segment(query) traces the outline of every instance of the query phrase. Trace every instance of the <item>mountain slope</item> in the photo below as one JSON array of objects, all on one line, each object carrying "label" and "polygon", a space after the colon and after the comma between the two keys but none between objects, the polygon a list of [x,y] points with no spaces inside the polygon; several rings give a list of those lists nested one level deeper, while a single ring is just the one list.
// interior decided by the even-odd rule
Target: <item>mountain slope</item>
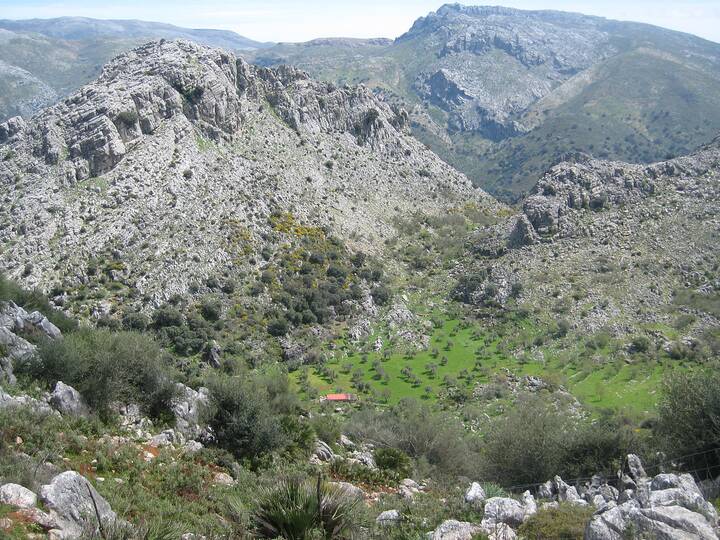
[{"label": "mountain slope", "polygon": [[28,117],[42,108],[52,104],[97,76],[105,63],[118,54],[153,39],[187,39],[203,44],[224,48],[230,51],[246,51],[268,46],[229,31],[202,29],[188,29],[166,24],[131,20],[102,20],[77,17],[63,17],[55,19],[0,20],[0,121],[19,114]]},{"label": "mountain slope", "polygon": [[636,162],[650,162],[689,152],[710,140],[720,128],[720,45],[696,37],[643,24],[621,22],[576,14],[550,11],[525,11],[496,7],[468,7],[453,3],[417,20],[410,30],[390,44],[349,45],[340,39],[327,44],[280,44],[247,56],[262,65],[294,64],[320,78],[341,82],[363,82],[417,106],[411,113],[415,135],[481,186],[511,198],[531,188],[536,179],[552,162],[556,155],[581,150],[599,157]]},{"label": "mountain slope", "polygon": [[87,306],[112,303],[157,304],[216,275],[232,276],[243,284],[268,263],[257,255],[266,248],[282,251],[293,244],[331,233],[357,249],[382,256],[382,242],[396,235],[395,217],[418,212],[435,214],[472,205],[494,215],[503,208],[404,132],[407,115],[380,102],[366,88],[342,88],[314,81],[293,68],[267,69],[254,67],[226,52],[179,41],[151,43],[116,58],[105,67],[99,79],[26,123],[18,117],[0,126],[0,174],[4,196],[0,219],[1,269],[28,284],[63,291]]}]

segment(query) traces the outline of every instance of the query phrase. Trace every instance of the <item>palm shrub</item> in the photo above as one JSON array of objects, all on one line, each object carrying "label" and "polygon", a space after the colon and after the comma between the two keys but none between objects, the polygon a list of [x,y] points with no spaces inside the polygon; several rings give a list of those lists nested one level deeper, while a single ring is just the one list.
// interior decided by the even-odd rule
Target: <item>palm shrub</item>
[{"label": "palm shrub", "polygon": [[283,538],[289,540],[308,540],[312,538],[335,539],[349,539],[355,537],[356,525],[355,518],[359,500],[348,495],[342,488],[324,483],[319,478],[314,482],[295,477],[283,479],[273,486],[262,491],[257,501],[257,507],[253,513],[253,520],[257,535],[262,538]]}]

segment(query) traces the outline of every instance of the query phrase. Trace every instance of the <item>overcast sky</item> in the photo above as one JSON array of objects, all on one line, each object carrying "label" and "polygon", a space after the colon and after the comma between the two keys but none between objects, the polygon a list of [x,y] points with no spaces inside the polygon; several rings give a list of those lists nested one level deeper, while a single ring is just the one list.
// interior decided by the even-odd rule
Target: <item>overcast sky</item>
[{"label": "overcast sky", "polygon": [[[70,15],[100,18],[128,18],[165,22],[193,28],[219,28],[233,30],[249,38],[264,41],[303,41],[318,37],[396,37],[408,29],[414,20],[438,8],[443,1],[413,0],[209,0],[202,1],[172,0],[133,0],[117,1],[104,5],[103,0],[0,0],[0,18],[46,18]],[[577,1],[557,0],[503,0],[498,4],[525,9],[553,9],[586,13],[615,19],[645,22],[698,35],[720,43],[720,0],[581,0]],[[483,3],[467,1],[469,5]]]}]

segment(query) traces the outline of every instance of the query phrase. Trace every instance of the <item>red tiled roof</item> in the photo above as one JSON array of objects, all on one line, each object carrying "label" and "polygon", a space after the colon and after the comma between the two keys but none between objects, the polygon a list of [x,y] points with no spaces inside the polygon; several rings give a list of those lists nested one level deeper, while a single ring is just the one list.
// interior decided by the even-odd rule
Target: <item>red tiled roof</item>
[{"label": "red tiled roof", "polygon": [[330,394],[326,395],[326,399],[330,401],[349,401],[354,399],[354,395],[342,393],[343,394]]}]

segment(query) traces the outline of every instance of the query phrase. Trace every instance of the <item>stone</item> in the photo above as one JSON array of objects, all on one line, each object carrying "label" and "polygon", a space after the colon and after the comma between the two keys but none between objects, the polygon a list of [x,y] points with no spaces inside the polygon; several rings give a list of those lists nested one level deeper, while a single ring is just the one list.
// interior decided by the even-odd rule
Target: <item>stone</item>
[{"label": "stone", "polygon": [[51,482],[41,487],[40,492],[40,499],[50,514],[57,522],[65,537],[78,537],[89,528],[97,528],[98,517],[103,524],[110,524],[115,523],[117,517],[107,502],[94,488],[86,478],[74,471],[66,471],[53,478]]},{"label": "stone", "polygon": [[446,520],[437,527],[429,536],[429,540],[472,540],[475,535],[484,531],[480,526],[467,522],[462,522],[455,520]]},{"label": "stone", "polygon": [[313,455],[317,457],[320,461],[325,462],[333,461],[336,457],[336,456],[328,444],[323,441],[317,440],[315,446]]},{"label": "stone", "polygon": [[646,474],[641,461],[637,455],[633,454],[629,454],[627,457],[627,462],[631,477],[636,483],[648,477]]},{"label": "stone", "polygon": [[485,500],[484,513],[482,524],[489,526],[502,523],[512,526],[519,526],[525,520],[525,509],[517,500],[505,497],[495,497]]},{"label": "stone", "polygon": [[230,475],[224,472],[216,472],[213,476],[213,483],[217,485],[222,485],[227,486],[234,485],[235,481]]},{"label": "stone", "polygon": [[203,354],[203,360],[207,363],[212,367],[216,369],[221,368],[221,349],[217,341],[213,340],[209,343],[208,343]]},{"label": "stone", "polygon": [[35,493],[21,485],[9,483],[0,486],[0,504],[4,504],[21,508],[28,508],[36,506],[37,502],[37,497]]},{"label": "stone", "polygon": [[382,512],[377,516],[376,521],[377,524],[384,527],[389,526],[393,526],[399,523],[403,519],[399,511],[394,509],[390,509]]},{"label": "stone", "polygon": [[526,520],[537,512],[537,504],[534,497],[530,491],[526,490],[521,497],[522,504],[524,508],[524,514],[525,512],[524,520]]},{"label": "stone", "polygon": [[351,497],[361,499],[365,499],[365,494],[362,489],[355,485],[351,483],[347,482],[330,482],[330,486],[331,485],[341,490],[345,493]]},{"label": "stone", "polygon": [[464,496],[465,502],[470,504],[476,507],[481,507],[486,498],[486,494],[481,485],[477,482],[473,482],[467,490]]},{"label": "stone", "polygon": [[57,381],[49,399],[49,404],[60,413],[64,415],[86,418],[90,416],[90,410],[85,401],[78,391],[72,387],[63,383],[62,381]]}]

